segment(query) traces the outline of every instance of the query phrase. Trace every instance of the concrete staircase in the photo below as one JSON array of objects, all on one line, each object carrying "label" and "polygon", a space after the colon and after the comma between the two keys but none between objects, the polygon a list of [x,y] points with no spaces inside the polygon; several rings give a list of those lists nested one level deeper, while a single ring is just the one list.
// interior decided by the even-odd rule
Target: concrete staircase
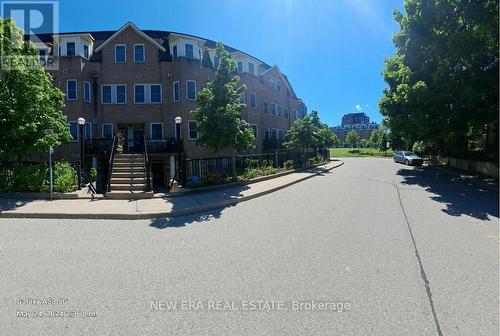
[{"label": "concrete staircase", "polygon": [[113,168],[111,176],[111,191],[106,192],[106,197],[112,199],[132,199],[153,198],[154,194],[152,191],[147,191],[147,179],[146,166],[143,154],[116,154],[114,158]]}]

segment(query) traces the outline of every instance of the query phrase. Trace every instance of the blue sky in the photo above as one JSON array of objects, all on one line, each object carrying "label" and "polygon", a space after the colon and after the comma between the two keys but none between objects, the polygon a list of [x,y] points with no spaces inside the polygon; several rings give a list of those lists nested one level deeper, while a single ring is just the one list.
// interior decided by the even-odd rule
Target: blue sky
[{"label": "blue sky", "polygon": [[402,9],[402,0],[256,0],[250,1],[220,0],[122,0],[118,1],[98,0],[60,0],[60,31],[101,30],[115,30],[130,20],[141,29],[171,30],[200,36],[219,41],[257,57],[271,65],[277,64],[288,77],[297,95],[304,100],[309,110],[318,110],[322,120],[332,126],[339,124],[343,114],[360,110],[367,113],[375,122],[382,120],[377,107],[384,85],[381,75],[384,58],[393,54],[392,35],[399,29],[392,16],[393,9]]}]

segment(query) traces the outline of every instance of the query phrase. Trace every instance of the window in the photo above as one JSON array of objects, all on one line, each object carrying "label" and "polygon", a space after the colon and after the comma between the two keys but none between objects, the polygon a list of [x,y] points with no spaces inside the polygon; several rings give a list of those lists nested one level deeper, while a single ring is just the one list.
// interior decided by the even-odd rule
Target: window
[{"label": "window", "polygon": [[279,104],[277,107],[277,113],[278,117],[282,117],[282,108]]},{"label": "window", "polygon": [[114,85],[101,85],[101,100],[102,104],[126,104],[127,100],[126,85],[122,84],[118,84]]},{"label": "window", "polygon": [[277,80],[273,77],[270,77],[269,80],[270,85],[273,90],[275,91],[279,91],[279,84]]},{"label": "window", "polygon": [[116,104],[126,104],[126,85],[116,85]]},{"label": "window", "polygon": [[137,104],[141,104],[146,103],[146,95],[145,88],[146,86],[142,84],[136,84],[134,87],[134,103]]},{"label": "window", "polygon": [[252,92],[251,91],[249,95],[250,99],[250,106],[252,109],[256,109],[257,107],[256,97],[256,93]]},{"label": "window", "polygon": [[255,139],[259,138],[258,137],[258,125],[255,124],[251,124],[251,127],[253,131]]},{"label": "window", "polygon": [[134,104],[156,104],[162,102],[162,90],[160,84],[136,84],[134,87]]},{"label": "window", "polygon": [[173,83],[173,101],[176,102],[180,101],[180,85],[179,81],[177,81]]},{"label": "window", "polygon": [[115,63],[125,63],[126,61],[126,45],[121,44],[117,44],[116,46],[115,44]]},{"label": "window", "polygon": [[66,85],[66,96],[67,100],[77,100],[77,80],[67,80]]},{"label": "window", "polygon": [[191,44],[187,44],[186,42],[185,47],[185,56],[189,58],[194,58],[194,52],[193,45]]},{"label": "window", "polygon": [[246,104],[245,103],[245,97],[246,99],[245,94],[245,92],[241,92],[243,93],[240,93],[240,97],[239,99],[240,103]]},{"label": "window", "polygon": [[189,138],[190,140],[194,140],[198,139],[197,122],[195,121],[188,121],[188,128]]},{"label": "window", "polygon": [[86,81],[84,81],[83,89],[84,93],[84,101],[87,102],[91,102],[91,89],[90,82]]},{"label": "window", "polygon": [[85,59],[89,59],[89,46],[85,44],[83,46],[83,56]]},{"label": "window", "polygon": [[255,74],[254,65],[253,63],[248,63],[248,72],[253,75]]},{"label": "window", "polygon": [[271,104],[271,114],[275,116],[277,112],[276,111],[276,104],[272,103]]},{"label": "window", "polygon": [[72,139],[70,140],[74,142],[78,140],[78,126],[76,121],[70,121],[69,124],[69,130],[71,134],[72,138]]},{"label": "window", "polygon": [[159,141],[163,139],[163,124],[161,123],[151,123],[150,126],[150,133],[151,139],[155,141]]},{"label": "window", "polygon": [[46,49],[40,48],[42,49],[38,49],[39,57],[45,59],[45,58],[47,55],[47,49]]},{"label": "window", "polygon": [[112,102],[112,85],[102,85],[101,91],[102,103],[103,104],[111,104]]},{"label": "window", "polygon": [[266,101],[264,101],[263,104],[264,113],[268,113],[268,102]]},{"label": "window", "polygon": [[177,50],[177,45],[174,45],[173,48],[173,58],[176,59],[177,59],[178,55]]},{"label": "window", "polygon": [[153,103],[161,103],[162,101],[162,96],[161,85],[159,84],[151,84],[150,87],[150,102]]},{"label": "window", "polygon": [[220,61],[219,57],[218,56],[214,56],[214,68],[217,69],[219,65]]},{"label": "window", "polygon": [[144,44],[135,44],[134,47],[134,62],[140,63],[145,61],[145,55]]},{"label": "window", "polygon": [[285,118],[289,118],[289,113],[288,108],[284,108],[284,116]]},{"label": "window", "polygon": [[242,61],[238,61],[237,65],[237,69],[238,73],[242,73],[243,71],[243,63]]},{"label": "window", "polygon": [[277,138],[278,140],[282,140],[283,138],[283,130],[281,129],[277,129]]},{"label": "window", "polygon": [[271,131],[271,139],[276,139],[277,137],[277,130],[274,128],[272,128]]},{"label": "window", "polygon": [[66,47],[66,55],[69,56],[75,56],[76,54],[76,46],[75,42],[67,42]]},{"label": "window", "polygon": [[270,138],[270,130],[269,128],[265,128],[264,133],[266,141],[267,140],[271,139]]},{"label": "window", "polygon": [[187,100],[192,101],[194,101],[196,98],[196,82],[193,80],[187,80],[186,83],[186,90]]},{"label": "window", "polygon": [[84,133],[85,136],[84,137],[85,140],[89,140],[92,139],[92,124],[90,122],[86,122],[85,124]]},{"label": "window", "polygon": [[103,123],[102,126],[102,135],[104,138],[111,139],[113,138],[113,124],[111,123]]}]

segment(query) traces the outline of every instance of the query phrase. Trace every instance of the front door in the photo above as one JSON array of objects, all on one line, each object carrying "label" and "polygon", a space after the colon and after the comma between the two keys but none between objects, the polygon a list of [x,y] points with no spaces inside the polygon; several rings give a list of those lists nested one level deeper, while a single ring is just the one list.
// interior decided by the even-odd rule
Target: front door
[{"label": "front door", "polygon": [[128,142],[128,128],[119,128],[119,131],[122,133],[124,141],[123,142],[123,152],[126,153],[127,153],[129,149]]},{"label": "front door", "polygon": [[142,129],[134,129],[133,132],[133,147],[134,152],[137,152],[142,153],[144,150],[144,130]]}]

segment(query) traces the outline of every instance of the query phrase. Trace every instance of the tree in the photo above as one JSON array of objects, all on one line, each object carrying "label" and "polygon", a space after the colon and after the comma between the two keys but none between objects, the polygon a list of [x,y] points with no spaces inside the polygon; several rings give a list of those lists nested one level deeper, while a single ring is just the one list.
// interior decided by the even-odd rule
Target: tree
[{"label": "tree", "polygon": [[384,152],[384,157],[388,148],[387,144],[388,140],[388,137],[386,133],[384,132],[383,131],[380,141],[379,146],[379,150],[383,152]]},{"label": "tree", "polygon": [[369,146],[373,148],[379,148],[381,143],[382,134],[384,133],[381,127],[378,129],[373,131],[370,137],[369,142]]},{"label": "tree", "polygon": [[354,130],[352,130],[348,132],[346,136],[346,142],[352,147],[357,147],[359,141],[359,137],[358,133]]},{"label": "tree", "polygon": [[[66,118],[62,111],[64,104],[64,96],[60,89],[54,86],[52,82],[52,77],[38,62],[38,53],[33,44],[23,40],[23,32],[16,27],[12,19],[2,20],[0,17],[0,35],[2,50],[2,57],[9,57],[16,68],[3,68],[0,72],[0,140],[0,160],[14,160],[18,165],[22,155],[39,154],[48,150],[49,146],[55,147],[67,142],[71,139]],[[53,132],[46,132],[49,128]],[[16,50],[11,46],[17,46]],[[25,60],[31,60],[30,64]]]},{"label": "tree", "polygon": [[209,81],[200,93],[197,94],[198,107],[193,111],[193,115],[198,124],[198,131],[200,136],[196,143],[210,148],[215,152],[222,150],[230,150],[232,161],[232,175],[236,178],[236,153],[241,151],[253,149],[255,146],[255,139],[253,131],[251,127],[246,121],[241,118],[241,112],[245,108],[245,104],[240,103],[240,94],[245,91],[246,87],[245,85],[238,86],[239,80],[239,76],[235,75],[236,69],[235,61],[231,59],[230,53],[225,50],[222,43],[218,42],[216,49],[216,54],[219,58],[220,62],[213,81]]},{"label": "tree", "polygon": [[331,147],[338,143],[338,139],[328,126],[320,121],[317,111],[311,111],[311,113],[301,119],[295,121],[291,128],[285,136],[284,147],[302,150],[313,149],[316,151],[321,148],[322,149]]},{"label": "tree", "polygon": [[388,85],[379,104],[381,112],[392,132],[394,143],[408,149],[417,141],[422,141],[446,155],[466,155],[468,146],[468,140],[477,134],[485,133],[486,125],[498,120],[499,73],[498,68],[499,58],[498,19],[499,5],[497,0],[471,1],[452,0],[448,1],[432,0],[425,1],[415,0],[405,0],[405,14],[395,11],[394,16],[400,27],[400,31],[393,38],[397,51],[395,55],[385,61],[384,78]]}]

